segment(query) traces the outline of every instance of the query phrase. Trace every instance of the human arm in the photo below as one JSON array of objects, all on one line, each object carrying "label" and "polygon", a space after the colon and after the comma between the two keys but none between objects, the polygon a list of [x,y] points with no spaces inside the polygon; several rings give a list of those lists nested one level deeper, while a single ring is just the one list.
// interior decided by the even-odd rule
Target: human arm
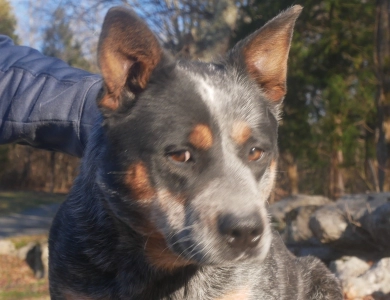
[{"label": "human arm", "polygon": [[27,144],[32,146],[49,150],[64,152],[76,156],[81,156],[84,149],[91,129],[99,112],[96,105],[96,98],[102,86],[102,77],[71,67],[61,60],[45,56],[38,51],[29,47],[15,46],[10,38],[0,34],[0,144],[11,143]]}]

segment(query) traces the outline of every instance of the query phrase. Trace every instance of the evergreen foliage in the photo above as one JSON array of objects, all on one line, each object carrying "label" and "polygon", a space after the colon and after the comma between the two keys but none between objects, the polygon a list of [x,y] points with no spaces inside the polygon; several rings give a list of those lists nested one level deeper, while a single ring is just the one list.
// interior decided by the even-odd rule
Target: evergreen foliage
[{"label": "evergreen foliage", "polygon": [[[281,157],[293,157],[285,164],[298,164],[299,190],[308,193],[319,193],[337,197],[337,190],[345,188],[342,192],[355,192],[375,188],[367,167],[367,160],[374,159],[375,147],[373,131],[375,127],[374,119],[375,113],[374,99],[375,95],[375,79],[372,59],[374,42],[375,5],[372,1],[358,0],[345,1],[341,0],[302,0],[298,2],[304,7],[302,14],[298,20],[292,44],[289,65],[288,91],[284,104],[284,113],[280,131],[280,139]],[[245,8],[245,15],[238,27],[233,42],[242,38],[263,24],[273,16],[291,5],[291,1],[256,0]],[[332,174],[337,174],[337,178],[332,178]]]},{"label": "evergreen foliage", "polygon": [[10,4],[7,0],[0,0],[0,34],[6,35],[13,39],[16,44],[18,42],[18,38],[15,32],[16,26],[16,19],[14,15],[13,14]]},{"label": "evergreen foliage", "polygon": [[[0,34],[6,35],[13,39],[16,44],[18,41],[18,37],[15,32],[16,26],[16,19],[13,13],[10,5],[8,0],[0,0]],[[8,156],[9,146],[5,145],[6,146],[0,146],[0,167],[5,165],[8,160]]]}]

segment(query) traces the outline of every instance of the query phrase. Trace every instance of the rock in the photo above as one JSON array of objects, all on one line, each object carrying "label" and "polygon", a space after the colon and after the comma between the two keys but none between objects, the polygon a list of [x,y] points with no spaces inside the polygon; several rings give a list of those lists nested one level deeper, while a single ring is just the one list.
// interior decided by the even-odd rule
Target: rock
[{"label": "rock", "polygon": [[48,243],[46,242],[41,245],[41,258],[43,266],[44,271],[44,275],[47,279],[48,275],[48,264],[49,254]]},{"label": "rock", "polygon": [[390,293],[386,294],[385,294],[381,292],[377,292],[379,293],[374,293],[368,297],[363,298],[363,300],[390,300]]},{"label": "rock", "polygon": [[390,258],[383,258],[376,263],[369,269],[362,274],[357,277],[353,277],[341,279],[343,286],[344,292],[347,298],[356,299],[362,298],[367,295],[386,295],[390,293]]},{"label": "rock", "polygon": [[273,221],[279,229],[283,229],[285,225],[285,218],[286,214],[295,209],[299,207],[308,206],[315,206],[319,207],[333,202],[330,199],[323,196],[315,196],[301,195],[297,194],[299,195],[294,195],[286,198],[273,204],[269,208],[269,212],[271,216]]},{"label": "rock", "polygon": [[345,213],[350,220],[354,221],[358,221],[365,215],[374,211],[380,206],[389,202],[390,200],[390,192],[384,193],[376,193],[360,194],[346,195],[342,197],[334,203],[339,207],[340,211],[341,210]]},{"label": "rock", "polygon": [[0,255],[14,255],[16,251],[15,246],[11,241],[7,240],[0,240]]},{"label": "rock", "polygon": [[309,223],[309,227],[315,236],[323,243],[328,243],[340,239],[343,234],[348,226],[348,222],[344,216],[343,213],[336,205],[332,204],[323,207],[319,209],[314,213],[310,219]]},{"label": "rock", "polygon": [[381,203],[386,203],[384,202],[390,201],[390,192],[380,192],[382,193],[370,192],[372,193],[358,194],[346,194],[341,197],[340,196],[340,200],[359,201],[369,202],[378,201]]},{"label": "rock", "polygon": [[338,260],[331,262],[329,266],[330,270],[342,281],[346,281],[350,278],[354,278],[360,276],[365,272],[370,269],[370,264],[363,260],[355,257],[344,256]]},{"label": "rock", "polygon": [[[309,227],[315,236],[323,243],[332,244],[331,246],[349,253],[367,251],[378,251],[389,244],[383,244],[383,238],[375,239],[374,235],[381,235],[386,237],[384,242],[390,243],[389,237],[390,228],[388,225],[390,222],[386,217],[386,212],[390,210],[390,206],[388,206],[388,201],[390,193],[348,195],[343,197],[334,203],[325,206],[315,211],[309,223]],[[377,227],[378,219],[382,225]],[[387,209],[380,209],[384,204]],[[372,215],[373,211],[378,213]]]},{"label": "rock", "polygon": [[305,244],[311,244],[315,243],[318,244],[318,242],[310,240],[313,238],[313,234],[309,226],[309,221],[312,214],[320,207],[313,205],[309,205],[296,208],[287,213],[285,218],[286,226],[284,235],[284,239],[285,243],[290,244],[298,244],[296,243]]},{"label": "rock", "polygon": [[295,255],[299,257],[306,256],[314,256],[320,259],[325,262],[329,262],[337,259],[343,255],[339,252],[333,248],[325,245],[307,245],[297,244],[295,245],[287,245],[288,249]]},{"label": "rock", "polygon": [[390,202],[378,206],[375,210],[367,210],[364,216],[360,220],[362,227],[369,232],[375,243],[380,250],[385,251],[390,249]]}]

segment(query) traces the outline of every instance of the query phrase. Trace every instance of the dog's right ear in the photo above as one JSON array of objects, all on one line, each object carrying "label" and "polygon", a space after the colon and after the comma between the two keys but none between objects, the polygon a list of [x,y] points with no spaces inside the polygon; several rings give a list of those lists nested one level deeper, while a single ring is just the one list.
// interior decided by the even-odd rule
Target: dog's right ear
[{"label": "dog's right ear", "polygon": [[99,101],[98,106],[104,110],[113,111],[119,107],[122,99],[123,92],[129,92],[131,97],[133,97],[145,89],[151,74],[154,69],[160,61],[162,56],[162,49],[156,37],[144,22],[132,10],[121,7],[116,7],[109,10],[105,18],[99,40],[98,49],[98,61],[104,79],[105,91],[103,98]]}]

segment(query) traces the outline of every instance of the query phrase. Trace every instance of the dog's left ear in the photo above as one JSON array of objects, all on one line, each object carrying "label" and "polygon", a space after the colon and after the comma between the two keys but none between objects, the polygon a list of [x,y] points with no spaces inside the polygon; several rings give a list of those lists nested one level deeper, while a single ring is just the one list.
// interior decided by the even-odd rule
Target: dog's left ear
[{"label": "dog's left ear", "polygon": [[145,89],[151,74],[162,58],[162,49],[156,37],[143,20],[138,17],[134,11],[123,7],[116,7],[109,10],[105,18],[99,40],[98,51],[98,61],[104,79],[105,89],[105,94],[98,104],[100,108],[110,111],[116,110],[120,105],[123,100],[123,92],[128,92],[132,98]]},{"label": "dog's left ear", "polygon": [[256,81],[270,101],[276,104],[282,101],[286,93],[287,61],[295,22],[302,9],[300,5],[296,5],[283,12],[267,23],[261,28],[237,44],[231,51],[228,56],[228,60],[235,64],[238,61],[243,62],[249,76]]}]

